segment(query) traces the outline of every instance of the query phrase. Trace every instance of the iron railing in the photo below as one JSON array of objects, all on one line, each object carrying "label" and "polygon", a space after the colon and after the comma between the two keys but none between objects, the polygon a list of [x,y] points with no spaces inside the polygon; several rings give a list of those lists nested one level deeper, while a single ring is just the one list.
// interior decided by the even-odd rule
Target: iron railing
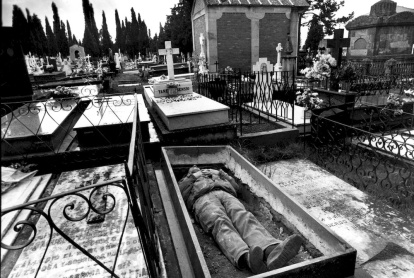
[{"label": "iron railing", "polygon": [[[112,277],[122,277],[122,268],[117,268],[117,261],[120,254],[120,250],[126,229],[129,215],[131,212],[143,252],[148,273],[152,277],[160,277],[160,261],[158,239],[156,234],[152,211],[153,209],[151,198],[149,194],[149,184],[140,129],[137,99],[136,98],[130,102],[134,106],[133,113],[133,124],[129,149],[128,162],[124,163],[126,177],[81,187],[13,207],[2,209],[1,217],[13,212],[27,210],[33,215],[37,215],[46,219],[47,227],[42,227],[50,231],[43,254],[40,259],[40,264],[36,267],[36,271],[33,277],[37,277],[42,267],[47,252],[53,243],[52,239],[55,234],[62,236],[73,248],[78,250],[99,266]],[[123,195],[122,199],[126,199],[127,210],[121,226],[121,231],[114,256],[113,264],[109,266],[104,263],[99,256],[93,255],[88,248],[78,243],[55,223],[56,211],[61,209],[63,217],[73,225],[77,222],[83,221],[93,212],[99,215],[108,215],[113,212],[115,207],[124,203],[117,199],[111,190],[101,191],[103,187],[121,188]],[[10,229],[17,233],[21,232],[24,228],[31,229],[31,235],[25,239],[24,243],[19,242],[18,245],[1,242],[1,247],[7,250],[21,250],[31,245],[34,241],[39,231],[37,227],[37,220],[29,219],[17,222]],[[75,207],[73,199],[77,199],[86,206],[74,216],[72,211]],[[103,200],[106,204],[103,209],[96,206],[96,200]],[[49,203],[45,210],[38,206],[45,202]],[[114,217],[120,217],[116,212]],[[103,165],[105,160],[100,160]],[[67,203],[62,206],[62,201]]]},{"label": "iron railing", "polygon": [[398,208],[409,209],[414,208],[414,146],[413,139],[414,133],[413,118],[403,122],[398,130],[385,128],[378,124],[374,127],[373,125],[362,125],[358,127],[352,126],[319,116],[322,110],[312,113],[310,143],[312,150],[311,160],[358,188],[371,193],[375,196],[387,199]]},{"label": "iron railing", "polygon": [[286,121],[294,125],[294,103],[296,96],[295,75],[295,70],[291,71],[283,71],[277,73],[277,79],[275,72],[239,72],[228,74],[197,74],[196,81],[197,92],[200,94],[229,106],[232,110],[230,120],[234,121],[242,126],[243,122],[251,122],[251,118],[247,117],[243,118],[243,111],[250,111],[257,115],[265,121],[270,119]]},{"label": "iron railing", "polygon": [[[86,86],[80,97],[9,103],[1,103],[2,124],[1,128],[2,158],[2,164],[9,163],[13,161],[25,161],[42,165],[46,161],[55,163],[50,165],[56,168],[72,165],[77,168],[80,163],[87,165],[91,163],[98,163],[102,160],[112,161],[116,163],[124,161],[127,157],[132,127],[134,106],[133,95],[112,95],[98,94]],[[149,135],[146,131],[143,136],[148,139]],[[49,128],[51,132],[44,132]],[[23,140],[25,136],[29,140]],[[54,170],[49,168],[48,171]]]}]

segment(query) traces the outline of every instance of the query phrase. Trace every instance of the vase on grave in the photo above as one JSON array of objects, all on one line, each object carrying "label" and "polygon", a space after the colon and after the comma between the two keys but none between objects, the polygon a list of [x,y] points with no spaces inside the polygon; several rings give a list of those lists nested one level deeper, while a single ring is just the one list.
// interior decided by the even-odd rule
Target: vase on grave
[{"label": "vase on grave", "polygon": [[304,110],[304,118],[306,119],[310,119],[312,115],[312,111],[308,109],[309,110]]},{"label": "vase on grave", "polygon": [[348,93],[350,91],[351,83],[351,82],[347,80],[348,81],[341,81],[340,84],[340,89],[345,92]]},{"label": "vase on grave", "polygon": [[335,79],[330,79],[329,82],[329,89],[332,91],[338,91],[340,86],[339,85],[339,80]]}]

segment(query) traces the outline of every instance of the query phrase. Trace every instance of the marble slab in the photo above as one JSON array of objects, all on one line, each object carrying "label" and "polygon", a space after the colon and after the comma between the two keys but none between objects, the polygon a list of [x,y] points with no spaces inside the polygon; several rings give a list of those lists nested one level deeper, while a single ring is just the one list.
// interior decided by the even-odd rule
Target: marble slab
[{"label": "marble slab", "polygon": [[[372,197],[331,174],[308,160],[291,160],[289,161],[282,161],[261,165],[260,168],[279,188],[305,207],[309,213],[318,219],[357,250],[357,265],[361,265],[370,274],[377,278],[400,277],[407,277],[414,272],[414,220],[396,210],[377,201]],[[403,251],[390,256],[386,259],[372,259],[390,244],[395,244]]]},{"label": "marble slab", "polygon": [[[108,186],[108,191],[115,197],[116,201],[114,210],[107,214],[104,223],[88,224],[86,219],[76,222],[68,221],[62,214],[65,205],[73,203],[76,208],[67,211],[70,216],[78,217],[86,213],[86,204],[81,198],[73,196],[64,197],[52,207],[51,216],[56,225],[81,246],[89,251],[109,268],[113,266],[118,244],[121,239],[122,228],[127,218],[127,223],[116,263],[115,272],[120,277],[147,277],[147,271],[137,231],[130,212],[128,216],[128,205],[126,196],[123,190],[114,186]],[[78,277],[112,277],[106,271],[54,231],[52,239],[39,273],[37,277],[59,277],[63,278]],[[46,245],[49,239],[50,230],[46,220],[42,216],[36,225],[38,232],[32,243],[24,249],[10,274],[8,278],[33,278],[45,250]],[[84,181],[93,180],[93,183],[101,182],[124,176],[124,169],[122,164],[85,169],[62,173],[52,194],[57,194],[73,189]],[[43,211],[47,211],[52,202],[50,200]],[[88,196],[90,192],[82,192],[83,195]],[[108,202],[111,203],[108,197]]]},{"label": "marble slab", "polygon": [[[146,100],[152,102],[151,106],[156,112],[170,131],[175,130],[215,125],[227,123],[229,122],[228,115],[229,107],[210,99],[196,93],[190,94],[183,96],[160,98],[155,98],[151,87],[145,87]],[[189,97],[193,99],[182,101],[174,101],[183,97]]]},{"label": "marble slab", "polygon": [[[94,126],[115,125],[133,122],[133,111],[134,107],[133,103],[134,99],[134,95],[121,95],[117,96],[108,96],[109,100],[101,102],[99,103],[96,98],[93,104],[91,103],[85,111],[74,127],[75,130],[81,128]],[[137,95],[140,117],[140,122],[149,122],[150,120],[149,115],[144,103],[142,95]]]},{"label": "marble slab", "polygon": [[178,95],[191,94],[193,91],[192,83],[191,80],[187,80],[183,79],[185,80],[175,80],[174,82],[177,86],[178,87],[174,89],[168,88],[167,82],[168,83],[171,81],[158,81],[160,82],[153,85],[154,97],[158,98],[159,97],[166,97],[174,95]]},{"label": "marble slab", "polygon": [[[18,205],[39,199],[43,193],[51,178],[53,174],[45,174],[47,175],[36,176],[30,181],[23,183],[18,187],[16,192],[12,195],[7,193],[2,195],[2,204],[1,208],[3,209]],[[27,220],[31,212],[27,210],[11,212],[2,217],[1,226],[1,236],[2,242],[10,245],[13,244],[18,234],[11,229],[10,228],[15,226],[19,221]],[[8,252],[8,250],[2,248],[0,254],[1,252],[1,257],[0,261],[4,261],[3,260]]]},{"label": "marble slab", "polygon": [[[12,139],[35,136],[50,135],[54,133],[62,122],[75,110],[77,103],[72,100],[67,100],[60,102],[42,102],[26,104],[1,118],[1,133],[2,139]],[[62,107],[71,107],[71,109],[62,109]]]}]

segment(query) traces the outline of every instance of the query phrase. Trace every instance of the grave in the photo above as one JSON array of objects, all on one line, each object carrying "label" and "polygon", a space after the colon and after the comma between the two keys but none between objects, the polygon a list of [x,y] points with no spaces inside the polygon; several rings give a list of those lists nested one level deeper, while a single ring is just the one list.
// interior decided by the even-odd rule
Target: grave
[{"label": "grave", "polygon": [[[87,209],[87,204],[79,197],[70,194],[56,202],[51,209],[50,216],[56,226],[83,248],[98,259],[109,269],[115,268],[115,273],[120,277],[147,277],[146,264],[143,255],[138,234],[128,207],[127,198],[124,191],[113,184],[109,184],[106,188],[107,192],[112,195],[114,199],[108,198],[108,205],[114,205],[114,210],[106,214],[104,223],[87,224],[86,218],[80,221],[69,221],[61,214],[64,209],[70,217],[79,217],[84,215]],[[112,276],[100,266],[84,254],[55,231],[52,235],[49,247],[46,249],[50,234],[50,227],[45,217],[41,217],[36,225],[37,233],[32,243],[25,247],[10,273],[9,278],[30,278],[34,276],[44,253],[44,259],[37,277],[107,277]],[[93,184],[119,178],[125,175],[123,164],[114,165],[78,170],[61,174],[52,194],[54,195],[72,190],[86,181],[91,180]],[[78,193],[87,197],[91,190],[89,189]],[[44,211],[47,212],[53,201],[53,199],[46,204]],[[74,209],[65,209],[64,205],[74,203]],[[119,255],[116,256],[119,244]],[[122,229],[126,224],[125,233]]]},{"label": "grave", "polygon": [[[260,277],[311,277],[317,272],[319,277],[348,277],[354,274],[356,251],[343,240],[306,211],[304,207],[295,201],[278,186],[270,180],[232,148],[228,146],[218,146],[198,147],[162,147],[162,170],[155,171],[161,194],[161,198],[164,206],[167,219],[172,237],[174,251],[181,256],[177,257],[180,270],[184,273],[193,273],[194,277],[211,277],[211,269],[209,270],[198,239],[194,230],[191,218],[185,205],[178,187],[178,181],[181,177],[174,176],[174,167],[190,167],[195,164],[204,167],[210,167],[214,165],[224,165],[246,187],[242,199],[247,200],[252,199],[252,195],[263,200],[278,215],[277,220],[282,222],[290,229],[301,235],[323,254],[321,257],[313,258],[272,271],[261,274]],[[193,277],[190,275],[186,276],[182,277]]]},{"label": "grave", "polygon": [[191,80],[181,79],[175,79],[173,70],[172,59],[172,53],[179,53],[179,49],[171,49],[171,42],[166,42],[166,50],[160,50],[160,55],[166,54],[167,58],[168,75],[168,79],[164,80],[157,79],[152,87],[144,87],[144,91],[145,97],[151,108],[157,113],[168,130],[170,131],[223,124],[228,123],[228,113],[229,107],[219,103],[193,92]]},{"label": "grave", "polygon": [[[125,144],[130,142],[133,118],[134,100],[134,95],[113,95],[111,96],[105,96],[101,98],[96,98],[92,100],[76,124],[73,129],[76,131],[79,145],[81,147],[92,147],[113,144]],[[140,117],[140,123],[143,141],[148,143],[150,136],[148,127],[150,120],[142,95],[137,95]]]},{"label": "grave", "polygon": [[384,278],[389,277],[409,277],[414,271],[414,220],[407,216],[378,201],[373,197],[357,189],[307,160],[276,161],[259,167],[283,193],[287,195],[306,209],[310,214],[343,239],[357,250],[357,265],[374,277]]},{"label": "grave", "polygon": [[1,134],[2,138],[1,149],[1,157],[33,153],[56,152],[62,149],[66,149],[63,145],[63,140],[70,131],[75,123],[75,117],[85,109],[87,104],[82,102],[79,104],[74,100],[70,100],[56,101],[53,100],[41,102],[27,103],[11,112],[1,118]]},{"label": "grave", "polygon": [[[52,174],[47,174],[45,175],[37,176],[25,179],[7,192],[2,193],[1,198],[1,209],[3,210],[10,207],[22,204],[27,202],[34,201],[40,198],[44,191],[52,176]],[[30,214],[30,211],[26,210],[21,211],[14,211],[1,218],[1,241],[8,244],[13,244],[17,236],[17,233],[13,231],[13,227],[20,221],[26,221]],[[6,249],[1,249],[1,263],[8,252]]]},{"label": "grave", "polygon": [[75,44],[70,47],[69,46],[70,56],[70,60],[73,61],[74,61],[79,58],[83,58],[87,55],[85,55],[84,47],[80,46],[76,44]]}]

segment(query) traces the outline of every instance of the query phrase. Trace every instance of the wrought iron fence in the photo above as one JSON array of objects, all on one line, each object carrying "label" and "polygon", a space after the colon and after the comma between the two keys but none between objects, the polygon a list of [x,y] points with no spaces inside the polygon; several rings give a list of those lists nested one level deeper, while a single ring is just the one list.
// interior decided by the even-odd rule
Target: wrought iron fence
[{"label": "wrought iron fence", "polygon": [[[119,162],[125,160],[128,153],[128,146],[131,136],[134,103],[133,95],[112,95],[98,94],[86,86],[79,97],[74,97],[10,103],[1,103],[2,123],[1,121],[2,164],[9,163],[13,161],[25,161],[42,165],[42,161],[55,162],[50,165],[56,168],[72,165],[76,167],[79,163],[87,164],[97,162],[103,159],[108,161]],[[148,140],[147,131],[142,135]]]},{"label": "wrought iron fence", "polygon": [[[35,272],[33,277],[37,277],[44,264],[46,255],[49,249],[53,244],[52,239],[57,233],[72,246],[72,250],[78,250],[99,266],[112,277],[122,277],[123,268],[117,265],[122,243],[125,237],[127,224],[130,212],[132,215],[142,249],[149,277],[160,277],[160,263],[158,239],[155,229],[152,203],[149,193],[149,185],[140,129],[137,99],[130,102],[134,106],[133,113],[133,125],[130,140],[128,161],[124,165],[126,177],[114,179],[108,181],[85,186],[19,205],[1,210],[1,218],[11,213],[23,211],[29,211],[33,217],[38,215],[37,219],[31,217],[16,223],[9,229],[19,234],[24,229],[29,229],[29,236],[25,237],[23,243],[4,243],[2,238],[1,247],[7,250],[21,250],[31,245],[35,240],[40,230],[36,227],[38,219],[43,217],[47,226],[42,228],[49,231],[44,249],[38,266],[34,267]],[[73,225],[85,220],[93,212],[102,216],[113,214],[119,218],[121,214],[114,211],[115,207],[125,204],[120,199],[126,200],[126,208],[125,219],[121,219],[121,229],[116,247],[116,252],[111,253],[114,257],[112,266],[108,266],[101,257],[93,254],[90,249],[76,241],[73,236],[68,234],[65,229],[56,224],[56,217],[64,218]],[[114,192],[108,188],[116,188],[121,189],[122,194]],[[106,204],[103,208],[97,206],[97,201],[102,201]],[[79,203],[84,205],[74,214],[75,206],[79,208]],[[48,201],[48,205],[44,211],[41,205]],[[102,187],[107,187],[106,191],[102,191]]]},{"label": "wrought iron fence", "polygon": [[367,191],[378,197],[387,199],[398,208],[409,209],[414,208],[414,143],[413,138],[414,134],[413,119],[407,120],[398,130],[385,128],[379,124],[375,126],[369,125],[355,127],[320,116],[322,110],[312,113],[310,144],[313,151],[311,157],[313,161],[360,189]]},{"label": "wrought iron fence", "polygon": [[385,61],[372,61],[368,60],[366,61],[350,61],[351,64],[362,71],[365,75],[376,76],[388,74],[395,75],[405,75],[414,74],[414,62],[399,62],[395,61],[395,63],[387,67]]},{"label": "wrought iron fence", "polygon": [[256,114],[264,120],[272,118],[276,120],[281,120],[289,122],[294,126],[294,103],[296,96],[295,75],[295,70],[291,71],[273,72],[240,72],[228,74],[198,74],[196,78],[197,88],[197,92],[200,94],[229,106],[232,110],[231,115],[231,119],[239,123],[252,121],[249,117],[243,118],[242,111],[250,111]]}]

